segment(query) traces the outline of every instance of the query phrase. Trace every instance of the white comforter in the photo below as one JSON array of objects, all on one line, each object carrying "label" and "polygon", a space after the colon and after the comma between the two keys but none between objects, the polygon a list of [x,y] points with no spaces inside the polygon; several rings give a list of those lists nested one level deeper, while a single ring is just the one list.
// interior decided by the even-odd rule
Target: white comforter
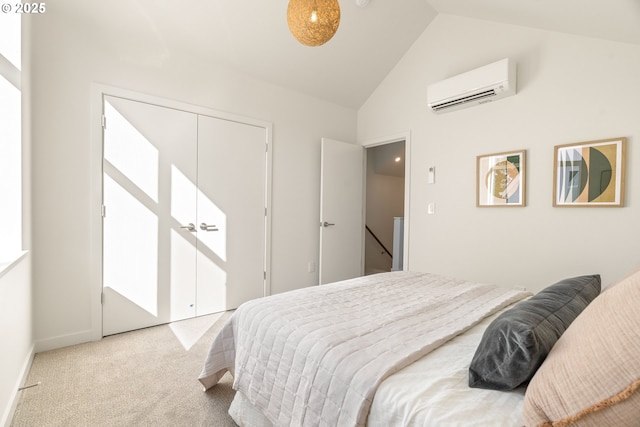
[{"label": "white comforter", "polygon": [[214,341],[199,379],[206,388],[213,386],[228,369],[234,374],[234,388],[239,391],[275,425],[292,426],[364,426],[377,387],[386,377],[410,364],[499,309],[529,295],[524,292],[452,279],[425,273],[394,272],[365,277],[323,286],[304,289],[248,302],[238,309]]}]

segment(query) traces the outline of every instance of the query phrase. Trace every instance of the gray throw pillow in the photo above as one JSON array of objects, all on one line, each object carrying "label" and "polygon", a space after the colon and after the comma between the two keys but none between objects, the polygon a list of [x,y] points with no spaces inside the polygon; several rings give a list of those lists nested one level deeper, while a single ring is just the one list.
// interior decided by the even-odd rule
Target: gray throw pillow
[{"label": "gray throw pillow", "polygon": [[511,390],[529,381],[540,366],[555,343],[566,329],[590,302],[599,295],[601,288],[600,275],[588,275],[563,280],[548,287],[500,315],[487,327],[469,367],[469,387],[499,390]]}]

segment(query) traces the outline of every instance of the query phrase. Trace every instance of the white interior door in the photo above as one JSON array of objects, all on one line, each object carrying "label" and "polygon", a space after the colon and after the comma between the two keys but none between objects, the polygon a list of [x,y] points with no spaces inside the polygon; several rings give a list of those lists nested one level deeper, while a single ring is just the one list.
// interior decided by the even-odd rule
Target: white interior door
[{"label": "white interior door", "polygon": [[266,256],[267,128],[111,96],[105,96],[104,110],[106,125],[104,130],[103,199],[103,336],[235,308],[243,302],[265,295]]},{"label": "white interior door", "polygon": [[195,316],[196,241],[194,232],[185,227],[196,219],[197,116],[190,113],[120,98],[106,96],[104,108],[106,123],[104,134],[103,186],[103,204],[105,208],[103,223],[103,335],[107,335],[182,319]]},{"label": "white interior door", "polygon": [[205,116],[199,116],[198,127],[198,200],[197,311],[198,315],[236,308],[243,302],[265,295],[266,211],[266,128]]},{"label": "white interior door", "polygon": [[320,284],[324,284],[360,276],[363,274],[363,223],[364,147],[357,145],[323,138],[321,142],[321,162],[320,249],[319,274]]}]

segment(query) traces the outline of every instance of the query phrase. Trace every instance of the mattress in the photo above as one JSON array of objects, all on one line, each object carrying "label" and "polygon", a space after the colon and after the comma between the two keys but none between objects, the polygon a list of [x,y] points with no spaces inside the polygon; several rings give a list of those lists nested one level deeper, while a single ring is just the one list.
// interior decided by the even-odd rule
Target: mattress
[{"label": "mattress", "polygon": [[[524,426],[522,411],[525,389],[521,387],[509,392],[480,389],[468,387],[468,367],[484,331],[490,322],[501,313],[499,312],[482,321],[466,332],[454,338],[422,358],[385,379],[379,386],[375,394],[367,421],[367,426],[376,427],[403,426],[430,426],[465,427],[474,426],[515,427]],[[269,427],[273,425],[238,391],[228,412],[240,427]]]},{"label": "mattress", "polygon": [[239,391],[273,423],[289,426],[365,426],[377,388],[383,380],[414,362],[497,311],[527,296],[525,292],[426,273],[412,272],[392,272],[348,280],[320,287],[308,288],[251,301],[240,306],[213,342],[199,379],[206,388],[213,386],[228,369],[234,376],[234,389]]}]

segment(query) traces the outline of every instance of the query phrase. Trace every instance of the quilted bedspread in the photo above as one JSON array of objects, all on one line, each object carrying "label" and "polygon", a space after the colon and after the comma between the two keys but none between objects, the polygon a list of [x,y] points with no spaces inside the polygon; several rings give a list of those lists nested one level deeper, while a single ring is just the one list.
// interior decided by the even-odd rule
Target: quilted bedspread
[{"label": "quilted bedspread", "polygon": [[215,385],[228,369],[234,376],[234,389],[241,391],[275,426],[364,426],[377,386],[388,376],[408,365],[500,309],[529,295],[525,292],[465,281],[426,273],[392,272],[363,277],[321,286],[307,288],[250,301],[239,307],[213,342],[199,379],[206,389]]}]

